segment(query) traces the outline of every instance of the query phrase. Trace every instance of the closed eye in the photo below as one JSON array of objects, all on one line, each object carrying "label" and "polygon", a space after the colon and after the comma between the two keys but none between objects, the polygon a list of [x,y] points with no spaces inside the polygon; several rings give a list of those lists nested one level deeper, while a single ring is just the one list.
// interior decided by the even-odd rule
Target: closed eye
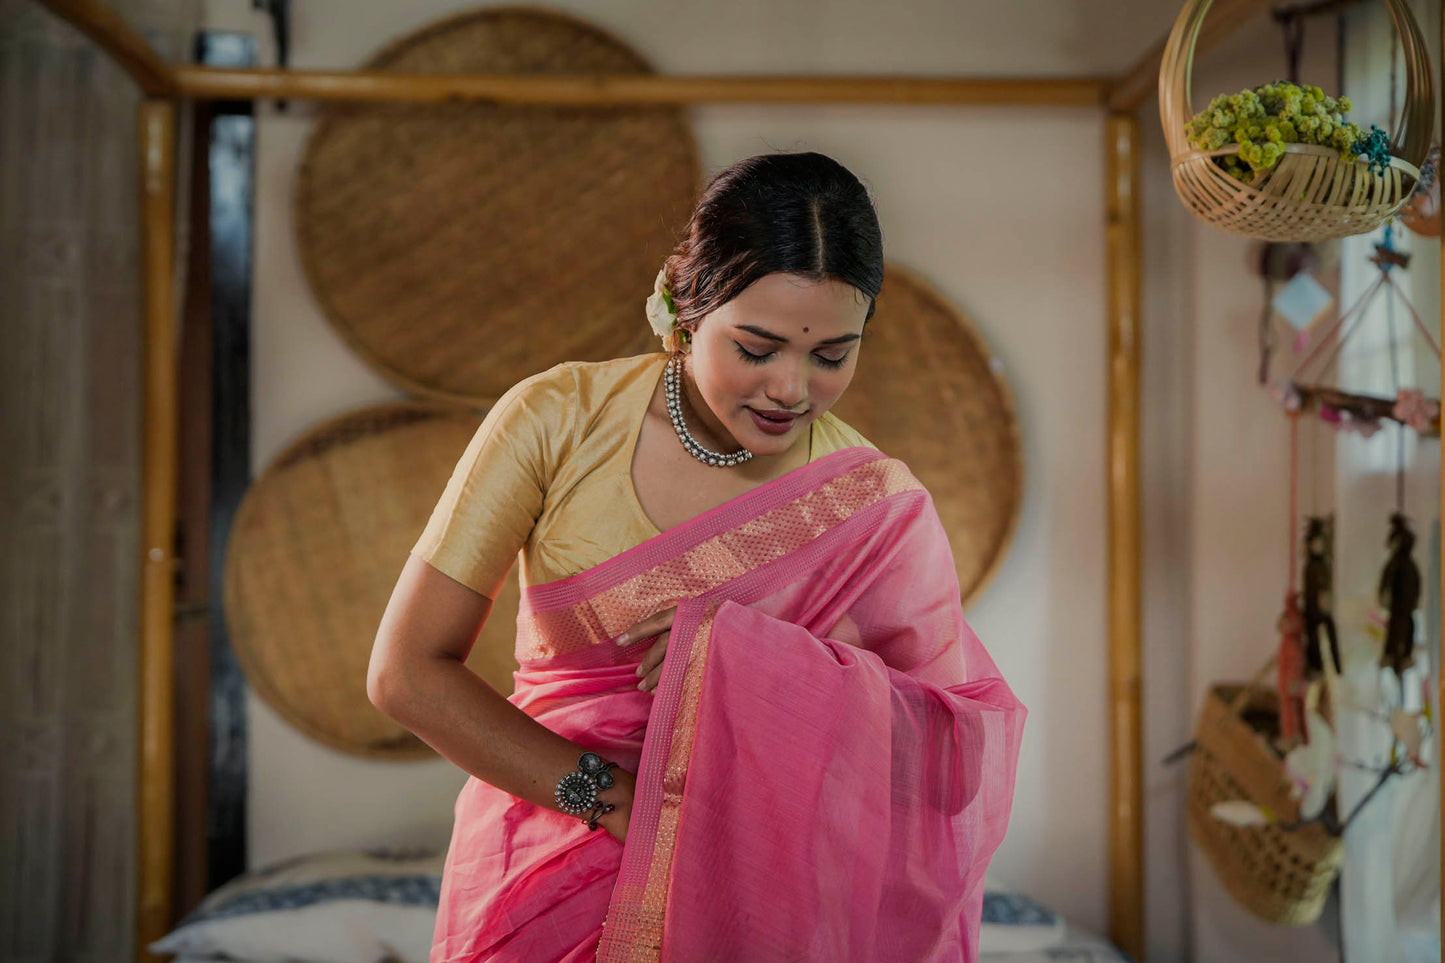
[{"label": "closed eye", "polygon": [[734,341],[739,357],[746,362],[753,364],[763,364],[773,352],[760,355],[750,352],[739,343]]},{"label": "closed eye", "polygon": [[[762,354],[755,354],[744,347],[739,343],[734,341],[739,358],[747,363],[758,365],[764,364],[775,352],[769,352]],[[831,358],[815,353],[813,355],[814,360],[825,368],[834,369],[842,367],[847,361],[852,352],[848,352],[838,358]]]}]

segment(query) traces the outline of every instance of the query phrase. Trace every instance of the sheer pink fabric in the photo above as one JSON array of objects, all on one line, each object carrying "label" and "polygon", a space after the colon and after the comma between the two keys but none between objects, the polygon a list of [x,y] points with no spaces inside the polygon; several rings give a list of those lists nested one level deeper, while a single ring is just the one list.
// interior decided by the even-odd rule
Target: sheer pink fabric
[{"label": "sheer pink fabric", "polygon": [[[443,881],[432,962],[487,960],[975,960],[984,872],[1006,829],[1025,712],[964,620],[948,541],[926,492],[901,463],[870,449],[852,448],[824,457],[577,576],[528,590],[519,618],[516,703],[548,727],[638,773],[638,787],[626,845],[565,815],[536,807],[471,778],[461,793]],[[653,639],[620,649],[609,640],[644,617],[676,604],[677,613],[658,690],[638,693],[633,670]]]}]

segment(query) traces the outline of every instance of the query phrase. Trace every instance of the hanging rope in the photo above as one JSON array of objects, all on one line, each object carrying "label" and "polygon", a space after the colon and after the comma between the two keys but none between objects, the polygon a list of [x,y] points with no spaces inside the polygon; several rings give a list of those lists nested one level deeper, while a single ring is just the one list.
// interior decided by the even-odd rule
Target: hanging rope
[{"label": "hanging rope", "polygon": [[1288,573],[1287,584],[1287,598],[1294,598],[1297,588],[1297,567],[1298,487],[1299,412],[1292,412],[1289,417],[1290,425],[1290,460],[1288,545],[1287,560]]},{"label": "hanging rope", "polygon": [[1267,386],[1275,342],[1273,319],[1273,280],[1267,276],[1264,280],[1265,293],[1257,329],[1259,353],[1258,384]]},{"label": "hanging rope", "polygon": [[[1396,323],[1394,307],[1395,298],[1386,296],[1386,319],[1387,323],[1389,360],[1394,394],[1398,398],[1401,388],[1398,359]],[[1396,512],[1403,514],[1404,510],[1405,456],[1405,424],[1397,424],[1396,441]]]},{"label": "hanging rope", "polygon": [[1290,380],[1296,382],[1300,380],[1300,376],[1340,327],[1350,321],[1350,328],[1338,339],[1336,352],[1364,315],[1362,310],[1386,281],[1386,275],[1382,273],[1365,291],[1349,309],[1345,312],[1320,335],[1313,348],[1291,373]]},{"label": "hanging rope", "polygon": [[1411,316],[1417,330],[1430,346],[1438,359],[1441,353],[1441,348],[1421,317],[1393,279],[1387,273],[1386,282],[1405,305]]},{"label": "hanging rope", "polygon": [[[1389,357],[1394,393],[1398,398],[1401,387],[1398,367],[1395,313],[1395,297],[1386,294],[1386,312],[1389,343]],[[1405,455],[1405,424],[1396,423],[1396,512],[1404,512]],[[1389,130],[1396,130],[1396,89],[1398,81],[1398,61],[1397,44],[1390,43]],[[1389,264],[1381,263],[1381,271],[1393,294],[1403,297],[1391,278]],[[1385,227],[1385,246],[1391,249],[1394,227],[1393,218]],[[1427,340],[1434,346],[1434,340],[1425,332]]]},{"label": "hanging rope", "polygon": [[1280,22],[1283,34],[1289,81],[1294,84],[1299,84],[1299,75],[1298,68],[1301,51],[1303,46],[1305,21],[1303,16],[1294,14],[1283,17]]},{"label": "hanging rope", "polygon": [[1309,434],[1310,457],[1308,462],[1312,476],[1310,514],[1319,515],[1324,504],[1320,490],[1324,473],[1320,471],[1322,442],[1321,444],[1322,423],[1321,419],[1312,419]]}]

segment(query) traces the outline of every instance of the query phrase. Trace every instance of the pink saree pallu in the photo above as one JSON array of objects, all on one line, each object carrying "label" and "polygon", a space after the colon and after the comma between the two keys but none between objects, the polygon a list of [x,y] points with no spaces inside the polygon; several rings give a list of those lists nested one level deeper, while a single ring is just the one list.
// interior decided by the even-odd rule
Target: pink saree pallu
[{"label": "pink saree pallu", "polygon": [[[1025,711],[964,619],[951,551],[929,495],[901,462],[864,447],[828,455],[653,538],[584,573],[526,590],[518,620],[519,669],[513,702],[546,726],[637,774],[637,790],[625,844],[571,816],[540,808],[471,778],[457,799],[431,961],[966,961],[976,959],[985,868],[1007,829]],[[619,648],[612,640],[639,621],[675,605],[677,609],[659,685],[652,694],[637,691],[635,669],[656,638]]]}]

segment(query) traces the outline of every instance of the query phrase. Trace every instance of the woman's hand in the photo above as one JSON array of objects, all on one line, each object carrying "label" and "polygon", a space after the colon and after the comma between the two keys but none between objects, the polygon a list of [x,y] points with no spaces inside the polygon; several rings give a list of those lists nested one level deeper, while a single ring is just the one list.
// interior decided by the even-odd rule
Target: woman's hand
[{"label": "woman's hand", "polygon": [[610,770],[615,781],[613,786],[597,793],[597,800],[614,805],[615,809],[598,818],[598,825],[606,830],[621,842],[625,842],[632,811],[635,789],[635,775],[619,767]]},{"label": "woman's hand", "polygon": [[658,613],[635,625],[617,638],[618,646],[625,646],[657,634],[658,639],[641,661],[636,674],[642,678],[637,687],[643,691],[651,691],[657,686],[676,611],[674,607]]}]

